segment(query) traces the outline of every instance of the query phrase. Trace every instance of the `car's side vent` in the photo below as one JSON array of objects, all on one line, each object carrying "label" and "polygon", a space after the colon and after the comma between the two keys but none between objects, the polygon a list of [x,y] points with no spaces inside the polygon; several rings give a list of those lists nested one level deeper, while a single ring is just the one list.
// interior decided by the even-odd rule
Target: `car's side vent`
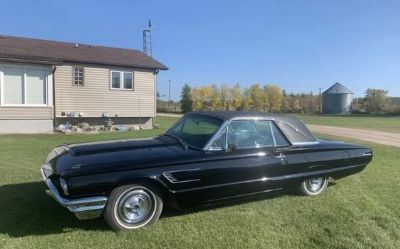
[{"label": "car's side vent", "polygon": [[172,172],[166,172],[164,173],[163,174],[163,175],[166,179],[172,183],[177,183],[178,181],[172,174]]},{"label": "car's side vent", "polygon": [[189,169],[170,171],[164,172],[163,175],[169,182],[176,184],[180,183],[199,182],[201,179],[201,173],[200,168],[191,168],[193,169]]}]

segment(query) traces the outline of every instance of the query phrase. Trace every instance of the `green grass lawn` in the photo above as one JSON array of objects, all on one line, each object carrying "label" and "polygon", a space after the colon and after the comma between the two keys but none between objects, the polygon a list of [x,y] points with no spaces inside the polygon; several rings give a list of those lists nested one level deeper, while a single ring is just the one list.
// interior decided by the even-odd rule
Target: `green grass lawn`
[{"label": "green grass lawn", "polygon": [[[188,212],[166,211],[156,225],[140,230],[117,233],[109,230],[102,219],[84,221],[80,221],[44,193],[45,186],[41,179],[39,172],[40,165],[53,147],[64,142],[77,142],[136,137],[140,136],[138,131],[107,133],[92,135],[0,135],[0,248],[115,248],[279,248],[400,248],[400,201],[399,190],[400,168],[397,164],[400,160],[400,150],[393,147],[374,145],[374,160],[362,173],[340,180],[330,186],[327,192],[320,196],[313,198],[294,195],[281,195],[215,208],[202,209]],[[175,118],[161,117],[156,122],[160,124],[160,129],[141,132],[141,137],[155,135],[174,122]]]},{"label": "green grass lawn", "polygon": [[338,126],[352,128],[357,128],[377,130],[391,132],[400,133],[400,116],[395,117],[393,116],[366,116],[356,115],[342,116],[320,115],[305,115],[303,116],[297,116],[301,119],[307,124]]}]

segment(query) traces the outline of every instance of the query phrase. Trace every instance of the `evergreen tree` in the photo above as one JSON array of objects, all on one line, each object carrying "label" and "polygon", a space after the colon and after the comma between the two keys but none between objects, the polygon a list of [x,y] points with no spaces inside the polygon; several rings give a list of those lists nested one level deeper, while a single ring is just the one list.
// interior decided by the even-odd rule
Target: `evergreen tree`
[{"label": "evergreen tree", "polygon": [[192,95],[191,94],[191,89],[189,85],[185,84],[182,89],[181,96],[181,100],[180,100],[182,112],[184,113],[192,111],[193,107]]}]

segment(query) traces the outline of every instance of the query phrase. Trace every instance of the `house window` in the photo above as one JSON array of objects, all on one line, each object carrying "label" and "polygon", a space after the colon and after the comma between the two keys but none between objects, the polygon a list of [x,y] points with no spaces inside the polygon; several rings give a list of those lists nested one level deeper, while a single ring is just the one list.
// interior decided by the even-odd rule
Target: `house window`
[{"label": "house window", "polygon": [[73,85],[78,86],[83,86],[84,84],[84,68],[82,67],[74,67],[73,70]]},{"label": "house window", "polygon": [[111,89],[128,90],[133,90],[133,74],[132,72],[112,71],[111,72]]},{"label": "house window", "polygon": [[43,69],[30,68],[16,67],[7,67],[2,67],[3,77],[2,84],[3,89],[1,97],[3,105],[43,105],[47,104],[47,70]]},{"label": "house window", "polygon": [[124,83],[123,88],[126,89],[133,90],[133,74],[129,72],[125,72],[123,73],[124,75]]},{"label": "house window", "polygon": [[111,88],[114,89],[120,89],[121,87],[121,75],[120,77],[121,72],[118,72],[112,71],[112,77],[111,75],[112,79]]}]

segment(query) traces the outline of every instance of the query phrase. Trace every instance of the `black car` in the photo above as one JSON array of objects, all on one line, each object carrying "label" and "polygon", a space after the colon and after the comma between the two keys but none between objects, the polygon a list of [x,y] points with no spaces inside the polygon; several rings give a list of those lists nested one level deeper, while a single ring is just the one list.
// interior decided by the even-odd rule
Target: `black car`
[{"label": "black car", "polygon": [[155,138],[123,140],[67,145],[63,145],[54,149],[49,155],[41,171],[48,188],[47,193],[72,212],[80,219],[94,218],[103,215],[110,227],[117,230],[139,228],[156,222],[161,214],[164,204],[179,208],[190,207],[296,187],[301,194],[312,196],[322,193],[327,187],[329,178],[337,179],[362,171],[372,159],[372,148],[354,144],[315,138],[301,120],[294,117],[264,113],[236,112],[193,112],[185,115],[163,134]]}]

